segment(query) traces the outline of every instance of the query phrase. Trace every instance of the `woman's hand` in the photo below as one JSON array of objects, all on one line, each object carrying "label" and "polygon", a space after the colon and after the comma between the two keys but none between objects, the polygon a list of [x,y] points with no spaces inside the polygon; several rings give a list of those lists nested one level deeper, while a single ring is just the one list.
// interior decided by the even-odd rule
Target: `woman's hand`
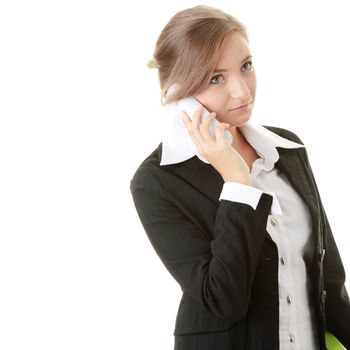
[{"label": "woman's hand", "polygon": [[182,110],[182,118],[189,133],[196,145],[199,154],[206,158],[209,162],[222,176],[225,182],[232,181],[251,185],[252,181],[249,168],[244,160],[241,156],[229,143],[224,136],[224,130],[230,126],[228,123],[220,123],[215,130],[215,137],[213,137],[209,130],[209,123],[215,118],[216,114],[215,112],[211,113],[202,124],[200,121],[203,107],[199,107],[194,114],[192,121],[186,112]]}]

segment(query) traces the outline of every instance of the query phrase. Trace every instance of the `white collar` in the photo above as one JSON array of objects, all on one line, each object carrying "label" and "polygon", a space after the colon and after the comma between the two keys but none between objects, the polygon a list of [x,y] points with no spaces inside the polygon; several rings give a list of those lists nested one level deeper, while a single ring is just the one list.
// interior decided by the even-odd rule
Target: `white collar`
[{"label": "white collar", "polygon": [[[173,123],[168,133],[164,138],[162,142],[162,153],[160,165],[165,165],[179,163],[191,158],[195,155],[205,163],[209,164],[206,158],[202,156],[198,153],[197,148],[182,120],[181,114],[178,108],[176,108],[176,104],[171,104],[167,109],[167,118],[173,118]],[[239,127],[239,129],[264,162],[264,170],[269,171],[274,167],[274,163],[279,159],[279,154],[275,147],[292,148],[306,147],[304,145],[291,141],[276,134],[264,127],[249,120],[247,123]],[[215,117],[213,122],[216,126],[220,123]]]}]

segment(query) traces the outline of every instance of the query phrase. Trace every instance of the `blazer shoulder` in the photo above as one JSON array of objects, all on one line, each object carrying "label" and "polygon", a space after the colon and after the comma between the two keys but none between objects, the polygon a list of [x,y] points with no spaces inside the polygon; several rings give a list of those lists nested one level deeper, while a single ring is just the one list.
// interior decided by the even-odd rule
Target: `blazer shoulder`
[{"label": "blazer shoulder", "polygon": [[154,182],[157,178],[156,174],[163,170],[160,165],[161,143],[141,162],[135,171],[131,178],[130,183],[131,189],[135,183],[139,183],[138,184],[142,183],[145,185],[150,184],[150,182]]},{"label": "blazer shoulder", "polygon": [[303,141],[300,138],[296,133],[288,129],[274,126],[269,126],[263,125],[263,127],[264,127],[278,135],[294,142],[300,143],[300,144],[304,145]]}]

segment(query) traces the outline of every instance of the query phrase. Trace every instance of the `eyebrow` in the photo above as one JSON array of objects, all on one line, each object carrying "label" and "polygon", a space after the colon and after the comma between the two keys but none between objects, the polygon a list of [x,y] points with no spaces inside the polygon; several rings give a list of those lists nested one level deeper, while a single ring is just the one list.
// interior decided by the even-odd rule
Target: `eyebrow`
[{"label": "eyebrow", "polygon": [[[245,61],[250,58],[252,58],[252,54],[251,56],[250,54],[246,56],[241,62],[241,64]],[[219,72],[228,71],[225,69],[216,69],[215,68],[214,73]]]}]

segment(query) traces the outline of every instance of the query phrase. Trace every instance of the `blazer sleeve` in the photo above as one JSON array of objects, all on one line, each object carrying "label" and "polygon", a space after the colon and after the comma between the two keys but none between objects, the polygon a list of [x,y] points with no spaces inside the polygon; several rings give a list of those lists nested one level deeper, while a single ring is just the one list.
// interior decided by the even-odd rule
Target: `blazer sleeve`
[{"label": "blazer sleeve", "polygon": [[[325,305],[326,329],[335,335],[346,348],[350,349],[350,300],[345,285],[346,276],[343,264],[326,214],[311,166],[309,160],[306,148],[305,148],[300,152],[303,152],[303,157],[309,170],[309,174],[312,180],[316,190],[324,229],[324,244],[325,252],[323,261],[324,281],[324,286],[326,293]],[[303,144],[299,137],[294,134],[294,135],[299,143]]]},{"label": "blazer sleeve", "polygon": [[322,215],[325,219],[325,225],[326,229],[325,236],[325,240],[324,273],[324,281],[326,293],[325,312],[326,310],[326,328],[337,337],[346,348],[350,350],[350,302],[348,293],[345,284],[346,276],[342,261],[325,211],[321,202]]},{"label": "blazer sleeve", "polygon": [[[345,285],[346,275],[340,254],[338,249],[323,205],[321,199],[319,201],[321,211],[321,215],[324,221],[324,243],[325,253],[323,262],[324,276],[324,285],[326,293],[325,307],[326,325],[327,330],[334,334],[346,348],[350,349],[350,302],[348,293]],[[316,186],[317,192],[320,199],[320,196],[317,186]]]},{"label": "blazer sleeve", "polygon": [[[202,227],[167,196],[167,186],[174,186],[170,175],[167,179],[164,171],[160,177],[157,169],[144,167],[138,169],[130,183],[130,188],[136,209],[144,229],[153,247],[166,268],[179,284],[184,292],[186,292],[197,302],[209,312],[221,318],[234,322],[241,320],[245,317],[249,302],[252,285],[256,268],[258,264],[265,236],[267,221],[272,202],[272,196],[266,193],[262,194],[255,211],[250,205],[227,200],[223,200],[219,203],[212,232],[204,232]],[[183,192],[185,188],[177,188]]]}]

